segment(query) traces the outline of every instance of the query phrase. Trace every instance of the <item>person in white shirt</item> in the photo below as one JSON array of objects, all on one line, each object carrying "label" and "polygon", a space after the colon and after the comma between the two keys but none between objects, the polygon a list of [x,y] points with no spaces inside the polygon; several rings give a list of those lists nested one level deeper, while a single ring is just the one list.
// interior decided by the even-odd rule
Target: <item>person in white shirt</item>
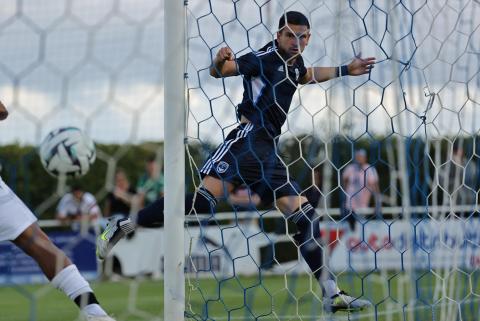
[{"label": "person in white shirt", "polygon": [[[11,241],[36,261],[47,278],[56,288],[64,292],[80,309],[83,320],[90,321],[115,321],[113,318],[109,317],[99,304],[89,284],[79,272],[77,268],[65,254],[63,251],[56,247],[45,233],[40,228],[37,222],[37,218],[28,208],[5,183],[0,176],[0,241]],[[4,105],[0,101],[0,121],[8,118],[8,112]]]},{"label": "person in white shirt", "polygon": [[381,203],[378,174],[374,166],[370,165],[367,161],[367,154],[364,149],[360,149],[355,152],[355,159],[353,163],[348,165],[344,170],[342,174],[342,185],[346,195],[344,205],[344,214],[346,217],[352,230],[355,229],[356,218],[355,217],[358,213],[359,210],[366,209],[370,206],[370,202],[372,195],[374,195],[376,212],[379,214]]},{"label": "person in white shirt", "polygon": [[80,222],[89,223],[96,222],[101,216],[101,211],[94,196],[90,193],[84,191],[80,185],[74,185],[71,192],[64,195],[61,199],[57,207],[57,211],[56,218],[64,224],[72,224],[72,228],[76,228]]}]

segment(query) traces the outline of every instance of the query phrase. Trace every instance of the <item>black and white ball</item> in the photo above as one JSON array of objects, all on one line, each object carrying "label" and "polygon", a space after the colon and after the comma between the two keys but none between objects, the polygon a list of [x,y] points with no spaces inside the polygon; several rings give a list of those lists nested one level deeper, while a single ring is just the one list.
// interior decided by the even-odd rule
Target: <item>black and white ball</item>
[{"label": "black and white ball", "polygon": [[64,175],[78,177],[86,174],[95,160],[96,156],[95,146],[92,140],[79,129],[75,127],[63,127],[50,132],[41,144],[39,151],[41,162],[48,173],[54,176]]}]

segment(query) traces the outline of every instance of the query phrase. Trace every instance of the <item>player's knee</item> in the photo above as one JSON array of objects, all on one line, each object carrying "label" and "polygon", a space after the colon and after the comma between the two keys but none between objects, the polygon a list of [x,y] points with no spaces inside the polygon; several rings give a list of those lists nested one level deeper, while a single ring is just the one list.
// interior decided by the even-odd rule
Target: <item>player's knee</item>
[{"label": "player's knee", "polygon": [[38,262],[42,261],[59,262],[69,261],[64,252],[59,249],[41,229],[36,223],[35,223],[30,226],[16,238],[13,242],[20,248],[28,255]]},{"label": "player's knee", "polygon": [[49,242],[48,236],[41,230],[37,223],[33,223],[22,232],[13,242],[15,244],[23,249],[30,246],[35,246],[40,242],[42,243]]},{"label": "player's knee", "polygon": [[191,212],[196,213],[204,213],[209,214],[214,212],[217,202],[216,198],[214,196],[210,191],[203,187],[200,187],[196,192],[192,200],[192,204],[190,208],[186,207],[186,212],[189,213]]},{"label": "player's knee", "polygon": [[212,176],[205,176],[202,181],[202,185],[199,189],[207,190],[214,198],[222,198],[226,197],[226,194],[230,193],[234,188],[233,184],[232,184],[228,182]]},{"label": "player's knee", "polygon": [[301,208],[303,205],[308,203],[308,199],[303,196],[299,195],[292,195],[288,196],[284,196],[277,199],[276,204],[279,209],[282,213],[287,214],[293,213]]}]

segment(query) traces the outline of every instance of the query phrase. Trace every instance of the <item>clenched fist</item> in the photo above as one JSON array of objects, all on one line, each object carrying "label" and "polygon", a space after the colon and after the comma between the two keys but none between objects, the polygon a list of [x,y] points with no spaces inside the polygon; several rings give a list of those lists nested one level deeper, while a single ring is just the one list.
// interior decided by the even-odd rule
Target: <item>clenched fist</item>
[{"label": "clenched fist", "polygon": [[225,61],[231,61],[234,59],[234,55],[231,49],[227,47],[222,47],[217,53],[216,57],[218,62]]}]

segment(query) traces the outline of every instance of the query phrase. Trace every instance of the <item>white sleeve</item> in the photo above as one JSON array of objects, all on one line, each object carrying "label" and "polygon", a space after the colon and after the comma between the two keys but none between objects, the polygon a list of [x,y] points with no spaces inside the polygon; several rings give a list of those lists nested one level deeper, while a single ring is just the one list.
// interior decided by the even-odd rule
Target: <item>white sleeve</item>
[{"label": "white sleeve", "polygon": [[57,207],[57,212],[56,216],[59,217],[63,218],[68,216],[68,204],[70,203],[71,199],[71,194],[65,194],[61,199]]},{"label": "white sleeve", "polygon": [[352,164],[350,164],[346,166],[342,173],[342,180],[347,180],[347,184],[350,183],[349,181],[352,174]]},{"label": "white sleeve", "polygon": [[101,215],[101,212],[99,207],[95,198],[92,194],[88,193],[84,193],[84,195],[82,199],[82,213],[85,213],[91,215]]},{"label": "white sleeve", "polygon": [[378,174],[375,168],[376,167],[370,166],[367,171],[367,182],[372,185],[377,183],[378,181]]}]

